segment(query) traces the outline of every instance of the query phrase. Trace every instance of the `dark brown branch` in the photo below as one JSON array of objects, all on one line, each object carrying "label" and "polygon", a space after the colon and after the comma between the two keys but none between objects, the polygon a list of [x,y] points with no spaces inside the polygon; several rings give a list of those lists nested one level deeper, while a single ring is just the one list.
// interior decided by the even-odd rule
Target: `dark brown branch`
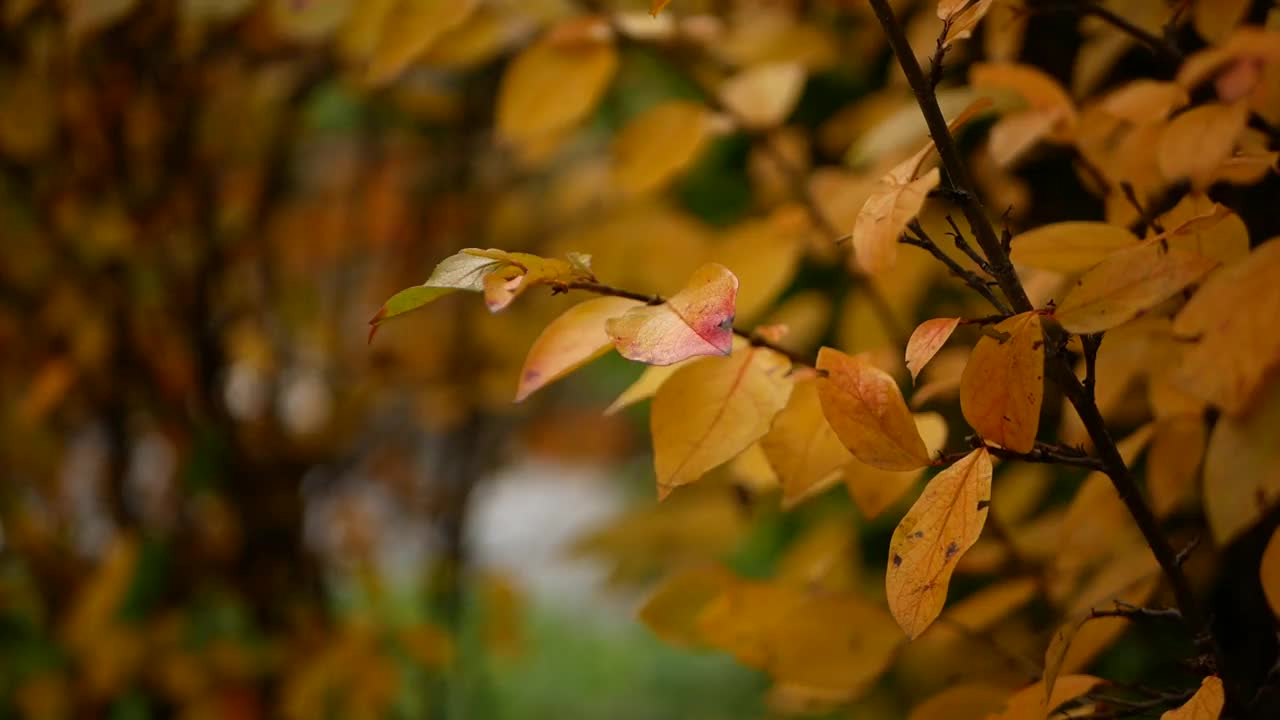
[{"label": "dark brown branch", "polygon": [[952,274],[963,281],[971,288],[982,296],[999,312],[1006,317],[1010,314],[1009,308],[991,289],[987,281],[975,273],[963,267],[938,246],[928,235],[918,221],[914,221],[908,226],[911,232],[902,236],[898,242],[924,249],[945,265]]},{"label": "dark brown branch", "polygon": [[[1030,452],[1018,452],[997,446],[989,445],[976,436],[969,436],[966,440],[973,449],[985,447],[991,454],[1004,459],[1033,463],[1063,465],[1097,471],[1105,470],[1100,459],[1088,455],[1082,450],[1062,445],[1037,442]],[[966,455],[972,450],[966,450],[942,455],[935,463],[940,465],[953,463]]]},{"label": "dark brown branch", "polygon": [[952,236],[956,247],[964,253],[981,269],[989,275],[991,274],[991,268],[986,259],[969,244],[952,216],[948,214],[944,217],[952,229]]},{"label": "dark brown branch", "polygon": [[1099,3],[1091,0],[1081,0],[1076,2],[1045,3],[1035,7],[1033,12],[1044,14],[1076,14],[1082,16],[1091,15],[1105,22],[1129,36],[1152,51],[1161,61],[1174,66],[1181,64],[1184,55],[1169,38],[1172,34],[1166,33],[1164,38],[1144,29]]},{"label": "dark brown branch", "polygon": [[1141,607],[1119,601],[1114,601],[1115,607],[1108,610],[1090,610],[1089,619],[1106,618],[1110,617],[1117,618],[1122,618],[1134,621],[1151,621],[1155,620],[1164,621],[1174,621],[1181,622],[1183,618],[1181,612],[1173,608],[1149,608]]},{"label": "dark brown branch", "polygon": [[1083,349],[1083,355],[1085,363],[1085,378],[1083,382],[1084,387],[1087,392],[1091,402],[1096,402],[1096,395],[1095,391],[1097,375],[1096,369],[1097,357],[1103,338],[1103,334],[1099,333],[1080,336]]},{"label": "dark brown branch", "polygon": [[[1056,350],[1046,358],[1047,373],[1055,382],[1078,413],[1096,449],[1104,470],[1136,523],[1170,584],[1188,626],[1195,635],[1196,641],[1210,647],[1233,707],[1242,707],[1237,684],[1229,678],[1224,654],[1173,549],[1109,433],[1105,421],[1092,397],[1076,377],[1067,358]],[[887,0],[869,0],[893,51],[912,88],[950,181],[960,191],[957,195],[977,241],[989,260],[996,280],[1016,312],[1027,312],[1033,309],[1006,251],[986,215],[975,191],[976,186],[951,135],[937,101],[914,56],[903,29]],[[1046,346],[1055,348],[1062,344],[1062,330],[1049,323],[1045,328]]]}]

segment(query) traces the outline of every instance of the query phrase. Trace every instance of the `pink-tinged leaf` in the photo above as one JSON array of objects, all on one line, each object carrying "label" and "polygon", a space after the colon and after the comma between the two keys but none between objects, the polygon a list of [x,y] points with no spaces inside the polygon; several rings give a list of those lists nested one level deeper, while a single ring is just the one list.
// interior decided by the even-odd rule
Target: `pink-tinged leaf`
[{"label": "pink-tinged leaf", "polygon": [[607,322],[606,331],[623,357],[652,365],[669,365],[691,357],[710,355],[728,355],[732,349],[735,306],[738,284],[737,277],[721,264],[709,263],[698,269],[684,288],[661,305],[637,307]]},{"label": "pink-tinged leaf", "polygon": [[908,341],[905,355],[906,365],[914,382],[922,368],[927,364],[948,340],[960,322],[960,318],[936,318],[925,321],[916,327]]},{"label": "pink-tinged leaf", "polygon": [[606,321],[642,304],[635,300],[613,297],[601,297],[583,302],[571,308],[548,324],[530,348],[520,375],[515,401],[521,402],[534,392],[606,353],[612,346],[612,341],[605,330]]}]

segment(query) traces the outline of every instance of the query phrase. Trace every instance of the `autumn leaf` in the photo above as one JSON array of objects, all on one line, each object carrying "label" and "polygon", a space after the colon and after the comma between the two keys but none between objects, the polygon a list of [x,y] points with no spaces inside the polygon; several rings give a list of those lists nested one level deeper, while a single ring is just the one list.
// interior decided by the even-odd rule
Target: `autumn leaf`
[{"label": "autumn leaf", "polygon": [[944,606],[951,575],[962,554],[977,541],[987,516],[991,492],[992,465],[986,448],[978,448],[932,479],[916,502],[895,529],[890,544],[886,589],[890,609],[899,625],[910,639],[917,638],[938,616]]},{"label": "autumn leaf", "polygon": [[414,2],[399,2],[390,16],[382,16],[384,26],[379,34],[367,73],[367,79],[370,84],[381,85],[394,79],[412,62],[423,55],[441,36],[464,22],[478,4],[475,0],[418,0]]},{"label": "autumn leaf", "polygon": [[1260,394],[1249,413],[1239,417],[1227,415],[1221,416],[1211,433],[1205,457],[1203,497],[1203,506],[1210,530],[1215,541],[1224,546],[1240,534],[1260,521],[1280,500],[1280,443],[1275,442],[1276,428],[1280,426],[1280,381],[1273,380]]},{"label": "autumn leaf", "polygon": [[1280,258],[1280,237],[1260,244],[1244,259],[1211,275],[1175,318],[1173,328],[1175,336],[1187,342],[1187,349],[1172,377],[1179,387],[1206,402],[1235,415],[1242,414],[1257,397],[1268,373],[1280,363],[1280,333],[1275,332],[1274,319],[1280,316]]},{"label": "autumn leaf", "polygon": [[739,290],[736,300],[737,319],[744,322],[754,322],[786,288],[793,278],[804,249],[795,232],[773,220],[741,222],[726,233],[710,254],[710,259],[727,267],[739,280]]},{"label": "autumn leaf", "polygon": [[914,382],[922,369],[943,346],[960,323],[960,318],[936,318],[924,322],[917,326],[908,340],[906,351],[906,365]]},{"label": "autumn leaf", "polygon": [[605,331],[606,321],[640,305],[639,301],[614,297],[601,297],[583,302],[571,308],[547,325],[530,349],[521,372],[515,402],[521,402],[538,389],[566,375],[610,350],[614,343]]},{"label": "autumn leaf", "polygon": [[1214,171],[1230,157],[1238,138],[1245,128],[1248,114],[1248,105],[1242,101],[1230,104],[1210,103],[1189,110],[1177,116],[1165,127],[1160,140],[1157,159],[1160,170],[1166,180],[1172,182],[1187,178],[1191,180],[1193,188],[1200,189],[1207,187]]},{"label": "autumn leaf", "polygon": [[1001,713],[992,716],[987,720],[1045,720],[1047,711],[1053,711],[1070,701],[1091,691],[1104,682],[1099,678],[1087,675],[1069,675],[1058,678],[1052,695],[1046,705],[1043,683],[1039,682],[1026,686],[1009,697]]},{"label": "autumn leaf", "polygon": [[1035,67],[1014,63],[976,63],[971,66],[969,75],[970,85],[976,89],[1001,92],[1016,96],[1025,104],[1024,108],[1007,113],[992,127],[988,146],[993,157],[1000,166],[1010,166],[1040,141],[1065,142],[1072,137],[1077,119],[1074,105],[1066,91],[1053,77]]},{"label": "autumn leaf", "polygon": [[655,17],[670,4],[672,0],[651,0],[650,14]]},{"label": "autumn leaf", "polygon": [[652,365],[668,365],[696,356],[729,354],[732,348],[736,298],[738,287],[738,278],[721,264],[709,263],[696,270],[685,287],[662,304],[637,307],[606,323],[606,330],[622,357]]},{"label": "autumn leaf", "polygon": [[1010,257],[1016,264],[1064,273],[1080,272],[1093,267],[1118,251],[1138,245],[1138,238],[1126,229],[1109,223],[1082,221],[1070,221],[1049,224],[1020,234],[1012,239]]},{"label": "autumn leaf", "polygon": [[735,119],[747,129],[756,130],[766,129],[780,125],[791,112],[799,98],[806,80],[806,71],[803,65],[795,62],[761,64],[747,69],[728,79],[720,86],[718,94],[721,101]]},{"label": "autumn leaf", "polygon": [[[906,471],[884,470],[853,459],[843,468],[845,488],[864,519],[870,520],[878,517],[908,494],[924,472],[924,467]],[[925,412],[914,415],[915,425],[931,457],[944,449],[948,433],[947,423],[939,413]]]},{"label": "autumn leaf", "polygon": [[1152,508],[1158,517],[1164,517],[1174,512],[1180,505],[1193,496],[1205,451],[1207,431],[1204,419],[1199,415],[1186,415],[1162,419],[1156,424],[1147,458],[1147,486]]},{"label": "autumn leaf", "polygon": [[840,474],[843,467],[853,459],[830,426],[822,412],[818,389],[817,379],[796,383],[788,404],[775,418],[772,427],[760,442],[766,456],[779,477],[783,489],[784,503],[802,497],[812,488],[831,480]]},{"label": "autumn leaf", "polygon": [[650,418],[659,499],[663,499],[675,488],[695,481],[706,472],[736,456],[767,433],[774,417],[786,404],[792,389],[792,380],[788,377],[789,361],[771,350],[751,347],[728,358],[705,358],[679,370],[660,387],[653,401]]},{"label": "autumn leaf", "polygon": [[973,31],[992,7],[994,0],[976,0],[972,3],[959,3],[953,2],[939,3],[938,12],[939,19],[950,21],[947,27],[947,31],[942,41],[942,47],[947,48],[958,40],[967,39],[971,36]]},{"label": "autumn leaf", "polygon": [[619,133],[613,144],[614,179],[623,191],[638,194],[659,188],[678,175],[692,164],[710,136],[710,122],[708,110],[700,104],[691,101],[673,100],[656,105],[629,122]]},{"label": "autumn leaf", "polygon": [[966,420],[985,440],[1017,452],[1028,452],[1034,447],[1044,389],[1044,343],[1040,315],[1033,311],[1009,317],[993,327],[975,345],[961,378],[960,392],[961,410]]},{"label": "autumn leaf", "polygon": [[1226,700],[1222,680],[1216,676],[1208,676],[1203,679],[1200,689],[1181,707],[1166,712],[1161,715],[1161,720],[1219,720]]},{"label": "autumn leaf", "polygon": [[861,356],[852,357],[828,347],[819,350],[817,368],[826,375],[819,380],[818,391],[823,413],[840,440],[858,460],[879,469],[905,471],[927,466],[931,459],[898,387],[893,378]]},{"label": "autumn leaf", "polygon": [[612,79],[618,64],[617,51],[611,42],[560,43],[555,41],[554,30],[536,43],[522,50],[506,69],[498,91],[496,115],[496,132],[504,140],[518,144],[526,144],[570,128],[585,118],[596,106]]},{"label": "autumn leaf", "polygon": [[697,629],[698,619],[703,610],[734,582],[734,578],[728,571],[717,565],[696,565],[673,572],[663,579],[644,601],[637,613],[638,618],[656,635],[665,642],[682,647],[700,647],[705,645]]},{"label": "autumn leaf", "polygon": [[1171,297],[1204,276],[1217,266],[1216,262],[1200,255],[1175,248],[1162,238],[1156,237],[1116,252],[1081,277],[1054,311],[1054,316],[1068,331],[1080,334],[1102,332],[1128,321]]},{"label": "autumn leaf", "polygon": [[1262,555],[1259,575],[1264,594],[1273,614],[1280,617],[1280,529],[1276,529],[1272,535]]}]

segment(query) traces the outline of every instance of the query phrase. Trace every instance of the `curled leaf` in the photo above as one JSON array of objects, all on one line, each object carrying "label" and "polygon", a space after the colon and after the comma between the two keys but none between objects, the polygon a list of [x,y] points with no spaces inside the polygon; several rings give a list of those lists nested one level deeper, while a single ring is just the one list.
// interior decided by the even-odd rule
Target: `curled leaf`
[{"label": "curled leaf", "polygon": [[637,307],[607,322],[606,331],[613,340],[620,354],[628,359],[653,365],[669,365],[692,357],[708,355],[728,355],[732,348],[736,298],[738,287],[737,277],[721,264],[709,263],[696,270],[685,287],[662,304]]}]

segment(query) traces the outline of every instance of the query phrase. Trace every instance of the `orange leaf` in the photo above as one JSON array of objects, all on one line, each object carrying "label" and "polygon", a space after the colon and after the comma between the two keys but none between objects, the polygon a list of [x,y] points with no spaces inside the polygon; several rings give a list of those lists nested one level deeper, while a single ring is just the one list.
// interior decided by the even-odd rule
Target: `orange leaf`
[{"label": "orange leaf", "polygon": [[817,368],[825,373],[825,377],[819,380],[818,390],[823,412],[835,433],[856,458],[871,466],[887,470],[911,470],[929,465],[930,456],[896,383],[889,374],[875,367],[863,356],[852,357],[826,346],[819,350]]},{"label": "orange leaf", "polygon": [[944,605],[951,575],[962,554],[978,539],[987,516],[991,492],[992,465],[986,448],[979,448],[934,477],[896,528],[891,539],[886,584],[889,607],[895,619],[910,639],[916,638],[938,617]]},{"label": "orange leaf", "polygon": [[710,124],[707,110],[701,105],[692,101],[675,100],[659,104],[630,121],[619,133],[613,145],[614,166],[613,170],[614,178],[620,188],[628,193],[642,193],[659,188],[675,177],[693,163],[709,136]]},{"label": "orange leaf", "polygon": [[1200,689],[1181,707],[1162,713],[1161,720],[1219,720],[1226,700],[1222,680],[1216,676],[1208,676],[1203,679]]},{"label": "orange leaf", "polygon": [[1081,277],[1054,311],[1054,317],[1070,332],[1084,334],[1104,331],[1125,323],[1166,300],[1201,278],[1217,265],[1216,261],[1172,246],[1163,238],[1153,238],[1113,254]]},{"label": "orange leaf", "polygon": [[783,488],[784,502],[802,497],[811,488],[830,480],[840,474],[842,468],[853,459],[824,417],[819,396],[817,379],[796,384],[786,408],[777,415],[769,432],[759,441],[765,454],[778,476]]},{"label": "orange leaf", "polygon": [[1016,452],[1029,452],[1034,446],[1043,396],[1044,343],[1040,316],[1034,312],[1027,312],[1006,319],[993,328],[977,342],[961,377],[960,396],[962,412],[967,422],[985,439]]},{"label": "orange leaf", "polygon": [[1280,334],[1275,331],[1275,320],[1280,314],[1280,246],[1280,237],[1261,244],[1244,259],[1213,274],[1176,316],[1173,327],[1175,336],[1191,342],[1174,374],[1174,381],[1185,391],[1232,414],[1243,414],[1256,398],[1269,373],[1280,363]]},{"label": "orange leaf", "polygon": [[906,351],[906,365],[914,382],[922,368],[928,363],[947,341],[960,322],[960,318],[936,318],[924,322],[917,326],[908,340]]},{"label": "orange leaf", "polygon": [[[844,485],[854,503],[864,518],[869,520],[877,517],[900,500],[915,486],[917,481],[924,472],[924,468],[906,471],[893,471],[880,469],[854,459],[844,467]],[[927,412],[914,415],[917,429],[931,455],[941,451],[945,445],[948,429],[944,418],[936,412]]]},{"label": "orange leaf", "polygon": [[617,51],[611,42],[587,42],[569,43],[555,42],[554,31],[519,53],[506,68],[498,93],[496,115],[496,129],[499,136],[510,142],[525,145],[569,129],[585,118],[595,107],[613,78],[618,62]]},{"label": "orange leaf", "polygon": [[1023,688],[1009,698],[1000,714],[991,716],[990,720],[1044,720],[1048,711],[1052,711],[1067,702],[1087,693],[1103,682],[1100,678],[1087,675],[1069,675],[1058,678],[1054,691],[1046,707],[1043,683],[1038,682]]},{"label": "orange leaf", "polygon": [[798,63],[771,63],[754,66],[724,81],[718,92],[721,101],[732,114],[733,118],[749,129],[766,129],[780,125],[791,112],[799,98],[806,80],[805,67]]},{"label": "orange leaf", "polygon": [[564,376],[612,349],[612,340],[605,331],[605,324],[607,320],[641,304],[635,300],[613,297],[601,297],[583,302],[571,308],[547,325],[530,349],[521,372],[515,401],[520,402],[542,387]]},{"label": "orange leaf", "polygon": [[650,420],[659,498],[663,499],[675,488],[695,481],[708,471],[732,459],[767,433],[774,417],[787,403],[792,387],[787,359],[770,350],[751,347],[728,358],[705,358],[680,369],[659,389],[652,404]]},{"label": "orange leaf", "polygon": [[606,323],[606,329],[622,357],[653,365],[669,365],[691,357],[707,355],[728,355],[732,347],[736,296],[738,288],[738,278],[721,264],[709,263],[696,270],[685,287],[661,305],[637,307]]}]

